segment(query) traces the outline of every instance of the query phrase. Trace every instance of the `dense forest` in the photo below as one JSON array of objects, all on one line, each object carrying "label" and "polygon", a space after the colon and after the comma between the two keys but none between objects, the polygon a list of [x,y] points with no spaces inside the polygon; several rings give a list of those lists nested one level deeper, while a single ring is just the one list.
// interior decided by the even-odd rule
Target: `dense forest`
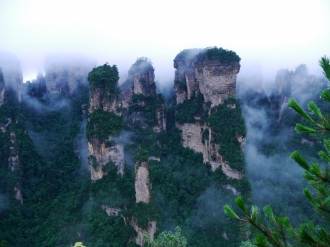
[{"label": "dense forest", "polygon": [[[182,235],[187,239],[187,246],[239,246],[248,236],[239,233],[237,223],[227,218],[223,213],[223,205],[230,204],[234,207],[234,198],[239,194],[259,205],[272,204],[277,214],[293,216],[298,222],[315,213],[297,189],[307,186],[301,178],[301,171],[291,164],[288,154],[297,149],[315,159],[315,150],[321,149],[316,137],[296,136],[292,127],[301,119],[285,106],[288,97],[299,97],[305,102],[311,98],[318,102],[318,93],[327,86],[323,80],[309,75],[305,66],[299,66],[295,72],[280,71],[277,77],[284,75],[286,79],[279,87],[280,80],[276,79],[272,92],[268,96],[262,89],[259,93],[245,81],[238,81],[236,98],[228,94],[221,104],[213,105],[205,99],[204,90],[197,90],[189,95],[189,80],[177,78],[175,82],[187,95],[181,103],[175,103],[175,92],[172,87],[169,98],[165,98],[157,89],[152,76],[155,70],[148,58],[139,58],[132,66],[124,83],[118,86],[118,67],[106,64],[88,69],[83,81],[77,78],[75,86],[70,88],[71,71],[62,65],[63,71],[55,76],[39,75],[35,80],[22,84],[19,93],[13,85],[13,76],[9,76],[4,68],[0,73],[0,86],[4,85],[4,99],[0,109],[0,247],[33,246],[72,246],[77,242],[82,242],[86,246],[136,246],[137,228],[146,234],[152,221],[157,223],[156,237],[163,231],[180,226]],[[196,59],[201,67],[209,61],[215,61],[222,66],[238,65],[240,58],[235,52],[214,47],[207,49],[183,50],[175,59]],[[101,166],[103,177],[92,181],[90,169],[100,167],[96,157],[89,154],[89,140],[104,144],[107,149],[122,144],[125,155],[123,173],[119,172],[117,164],[111,160]],[[182,126],[199,126],[202,145],[219,147],[214,155],[206,160],[205,155],[184,145]],[[146,163],[149,174],[150,186],[150,202],[136,202],[136,179],[138,167]],[[229,177],[221,167],[214,169],[214,164],[221,157],[232,169],[245,172],[237,179]],[[92,93],[98,96],[101,103],[94,109],[91,103]],[[55,79],[58,90],[55,94],[48,85],[50,78]],[[157,129],[161,111],[166,121],[164,128]],[[117,103],[129,94],[128,105]],[[139,86],[143,89],[140,94],[130,89],[132,80],[133,90]],[[246,138],[244,146],[238,138]],[[302,85],[301,91],[295,90],[297,85]],[[117,106],[112,111],[112,103]]]}]

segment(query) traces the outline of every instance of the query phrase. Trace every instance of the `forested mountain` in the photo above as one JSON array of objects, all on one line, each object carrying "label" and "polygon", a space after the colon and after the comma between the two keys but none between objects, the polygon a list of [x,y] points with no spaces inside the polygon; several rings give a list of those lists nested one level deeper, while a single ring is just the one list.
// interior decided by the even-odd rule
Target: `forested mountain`
[{"label": "forested mountain", "polygon": [[[96,68],[93,61],[71,58],[61,59],[49,57],[45,65],[45,75],[39,74],[34,81],[23,83],[19,62],[13,55],[0,54],[0,246],[73,246],[75,242],[83,242],[85,246],[143,246],[143,234],[147,233],[154,237],[164,230],[173,230],[176,226],[180,226],[189,246],[238,246],[247,236],[240,234],[236,222],[227,219],[223,212],[223,206],[234,201],[235,196],[240,194],[261,204],[281,200],[276,209],[279,213],[288,214],[298,211],[297,219],[313,213],[306,205],[293,203],[299,196],[293,188],[302,186],[299,171],[295,171],[284,157],[295,149],[311,150],[319,145],[316,139],[295,136],[292,127],[297,121],[296,116],[289,111],[285,105],[289,97],[300,95],[304,101],[316,94],[323,86],[318,79],[308,74],[305,67],[299,66],[295,72],[279,71],[272,95],[266,95],[261,87],[248,87],[249,83],[239,83],[236,94],[236,77],[240,69],[240,58],[235,52],[215,47],[214,48],[182,50],[174,59],[175,79],[171,99],[166,99],[155,86],[155,69],[148,58],[138,58],[127,72],[127,80],[120,85],[117,65],[105,64]],[[302,86],[301,80],[305,80],[306,90]],[[307,95],[300,92],[312,93]]]}]

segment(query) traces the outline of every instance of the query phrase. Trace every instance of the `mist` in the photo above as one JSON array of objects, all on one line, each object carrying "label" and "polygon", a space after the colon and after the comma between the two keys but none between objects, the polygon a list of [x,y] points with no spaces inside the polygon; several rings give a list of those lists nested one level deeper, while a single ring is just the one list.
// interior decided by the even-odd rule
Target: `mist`
[{"label": "mist", "polygon": [[297,63],[305,63],[314,74],[319,73],[317,62],[320,57],[328,53],[328,46],[330,39],[330,30],[327,26],[330,17],[327,13],[330,8],[330,3],[326,0],[285,1],[237,0],[233,1],[223,0],[215,2],[208,0],[202,2],[194,1],[154,1],[145,0],[137,2],[129,0],[115,3],[103,0],[89,1],[77,1],[51,0],[46,2],[39,0],[13,2],[6,0],[0,2],[1,13],[0,20],[0,51],[13,53],[20,59],[25,81],[36,78],[37,73],[44,71],[44,60],[50,53],[77,53],[94,59],[97,66],[107,62],[118,67],[121,79],[125,80],[129,67],[139,57],[149,57],[153,62],[156,78],[161,84],[173,82],[173,58],[181,51],[185,49],[216,46],[235,51],[242,59],[241,75],[248,73],[257,63],[265,78],[274,76],[278,68],[283,67],[292,70]]}]

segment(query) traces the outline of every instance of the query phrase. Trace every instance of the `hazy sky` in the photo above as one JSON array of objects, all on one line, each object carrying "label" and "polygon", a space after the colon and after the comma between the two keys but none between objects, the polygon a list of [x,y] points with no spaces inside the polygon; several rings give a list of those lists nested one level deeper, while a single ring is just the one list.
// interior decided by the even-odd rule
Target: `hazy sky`
[{"label": "hazy sky", "polygon": [[43,69],[43,60],[47,54],[56,52],[65,53],[82,53],[102,64],[106,62],[117,65],[122,77],[127,74],[130,65],[140,56],[148,57],[154,62],[156,78],[162,83],[172,79],[174,75],[173,60],[177,53],[186,48],[202,48],[210,46],[216,46],[235,51],[242,59],[241,73],[245,73],[254,68],[262,70],[265,77],[282,67],[292,69],[302,63],[307,64],[311,72],[316,73],[318,69],[318,59],[325,54],[330,56],[330,0],[320,0],[192,0],[122,0],[118,1],[102,0],[0,0],[0,51],[15,53],[21,62],[25,80],[35,77],[36,72]]}]

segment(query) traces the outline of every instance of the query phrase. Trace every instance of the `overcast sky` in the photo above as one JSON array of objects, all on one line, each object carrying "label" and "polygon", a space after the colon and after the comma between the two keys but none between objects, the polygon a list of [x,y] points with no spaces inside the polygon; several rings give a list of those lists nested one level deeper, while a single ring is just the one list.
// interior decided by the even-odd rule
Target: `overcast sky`
[{"label": "overcast sky", "polygon": [[321,72],[318,68],[318,59],[324,55],[330,56],[330,0],[188,0],[120,0],[116,1],[108,0],[0,0],[0,51],[14,53],[21,61],[25,80],[30,79],[39,71],[43,69],[43,60],[48,53],[81,53],[95,60],[100,65],[106,62],[117,65],[123,78],[131,64],[140,56],[148,57],[153,61],[156,77],[162,84],[174,78],[173,59],[180,50],[190,48],[202,48],[210,46],[216,46],[235,51],[242,59],[241,73],[246,73],[253,69],[261,69],[265,77],[282,68],[293,69],[301,63],[307,64],[312,73]]}]

